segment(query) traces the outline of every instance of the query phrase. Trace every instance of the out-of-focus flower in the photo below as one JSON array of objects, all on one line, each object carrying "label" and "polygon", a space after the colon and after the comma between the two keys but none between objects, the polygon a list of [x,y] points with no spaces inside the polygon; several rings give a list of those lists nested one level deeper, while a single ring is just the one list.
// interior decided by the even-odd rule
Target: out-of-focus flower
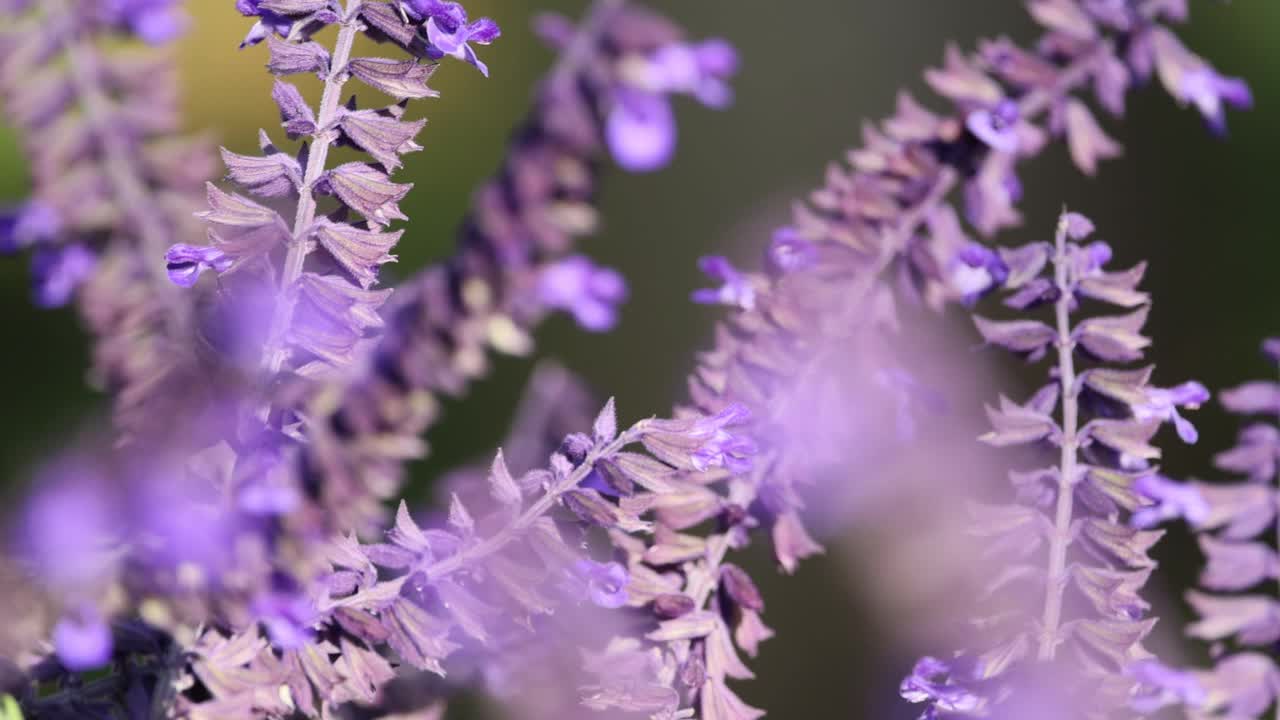
[{"label": "out-of-focus flower", "polygon": [[585,584],[586,595],[592,603],[600,607],[612,609],[621,607],[628,602],[627,588],[629,575],[625,567],[616,562],[600,563],[587,559],[580,559],[574,566],[573,570],[576,577]]},{"label": "out-of-focus flower", "polygon": [[751,311],[756,305],[756,291],[750,276],[737,270],[727,258],[722,256],[706,256],[699,260],[699,268],[709,277],[722,283],[720,287],[716,288],[695,290],[691,296],[693,302],[701,304],[721,304]]},{"label": "out-of-focus flower", "polygon": [[575,255],[564,259],[544,269],[538,281],[538,297],[546,306],[569,312],[583,329],[600,332],[608,330],[615,326],[617,321],[617,306],[627,298],[628,293],[625,281],[619,273],[612,269],[598,266],[585,256]]},{"label": "out-of-focus flower", "polygon": [[68,303],[82,284],[89,278],[97,264],[97,257],[83,244],[73,243],[67,245],[38,247],[32,258],[32,269],[34,284],[34,299],[39,306],[47,308],[61,307]]},{"label": "out-of-focus flower", "polygon": [[57,622],[53,629],[53,645],[59,661],[69,670],[76,672],[91,670],[101,667],[111,660],[113,648],[113,640],[110,625],[96,615],[96,611],[89,609],[65,616]]},{"label": "out-of-focus flower", "polygon": [[1141,529],[1147,529],[1179,517],[1184,518],[1193,528],[1202,525],[1210,516],[1210,506],[1198,489],[1193,485],[1175,482],[1157,474],[1148,474],[1135,481],[1134,490],[1142,496],[1153,502],[1154,506],[1139,508],[1132,514],[1129,525]]}]

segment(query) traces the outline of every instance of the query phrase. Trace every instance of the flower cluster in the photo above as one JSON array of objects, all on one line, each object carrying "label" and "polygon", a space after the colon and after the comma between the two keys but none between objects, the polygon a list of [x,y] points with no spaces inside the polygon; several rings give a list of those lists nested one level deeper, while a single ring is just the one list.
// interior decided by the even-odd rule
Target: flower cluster
[{"label": "flower cluster", "polygon": [[[1006,305],[1021,311],[1052,306],[1052,323],[1030,318],[1006,320],[974,319],[985,342],[1034,361],[1055,355],[1052,380],[1022,404],[1003,397],[986,411],[994,428],[980,439],[996,448],[1029,446],[1057,452],[1056,463],[1010,473],[1019,502],[1012,505],[972,504],[973,532],[991,544],[984,558],[1000,566],[984,589],[983,607],[991,613],[976,621],[984,646],[948,661],[924,657],[901,685],[903,698],[928,704],[925,718],[1000,715],[1004,706],[1039,690],[1034,665],[1050,665],[1053,684],[1073,698],[1080,717],[1110,717],[1126,709],[1138,685],[1126,671],[1131,663],[1150,656],[1141,643],[1155,622],[1146,616],[1150,606],[1139,594],[1156,564],[1147,553],[1164,532],[1130,527],[1125,521],[1153,504],[1140,491],[1161,451],[1150,442],[1164,422],[1186,423],[1174,410],[1174,403],[1191,409],[1204,399],[1150,386],[1151,367],[1124,370],[1107,365],[1138,363],[1150,341],[1140,333],[1149,311],[1149,297],[1136,289],[1145,268],[1108,272],[1100,240],[1085,245],[1094,225],[1080,214],[1063,213],[1052,245],[1040,241],[1000,252],[1008,269]],[[1126,313],[1078,319],[1074,317],[1085,299],[1123,308]]]},{"label": "flower cluster", "polygon": [[348,527],[365,528],[382,519],[381,503],[398,489],[406,457],[421,454],[419,437],[437,417],[437,397],[459,395],[489,368],[489,351],[523,355],[533,351],[532,331],[550,311],[565,310],[586,330],[609,330],[617,321],[617,306],[627,295],[622,276],[572,252],[574,241],[595,231],[602,156],[606,151],[607,119],[629,86],[624,69],[685,42],[679,29],[667,20],[641,7],[613,1],[598,2],[577,28],[559,16],[542,17],[538,32],[562,54],[539,88],[533,110],[516,131],[499,174],[478,189],[473,209],[461,226],[456,253],[444,263],[430,267],[402,284],[382,314],[389,328],[369,357],[339,388],[316,393],[307,411],[312,420],[305,464],[321,469],[327,480],[320,492],[324,507]]},{"label": "flower cluster", "polygon": [[[1275,553],[1243,540],[1273,521],[1276,434],[1259,425],[1221,463],[1252,475],[1249,493],[1178,484],[1157,473],[1152,437],[1167,423],[1188,443],[1199,434],[1183,414],[1209,398],[1203,385],[1150,386],[1151,369],[1110,368],[1142,359],[1149,297],[1137,289],[1145,268],[1110,271],[1111,251],[1082,216],[1064,213],[1054,242],[997,250],[974,240],[1019,223],[1017,165],[1059,136],[1086,175],[1119,151],[1081,95],[1119,116],[1128,89],[1153,77],[1221,132],[1225,106],[1248,106],[1249,89],[1185,49],[1165,25],[1185,16],[1181,1],[1027,0],[1028,11],[1047,31],[1030,50],[996,39],[969,56],[952,49],[926,80],[952,107],[937,115],[903,95],[896,115],[877,129],[771,239],[762,272],[743,271],[719,255],[701,261],[714,284],[691,299],[735,309],[690,380],[690,405],[620,430],[612,400],[600,411],[564,372],[539,370],[508,440],[490,463],[446,476],[440,514],[386,513],[444,395],[459,395],[488,369],[490,353],[531,354],[536,325],[560,311],[591,332],[612,329],[628,291],[621,274],[574,252],[574,242],[594,232],[605,157],[633,173],[666,167],[675,152],[674,96],[723,109],[739,59],[724,40],[689,41],[672,22],[623,0],[595,0],[582,23],[544,15],[535,29],[560,54],[495,176],[479,188],[452,256],[391,290],[379,278],[404,233],[400,205],[412,188],[393,179],[424,127],[410,102],[438,96],[428,82],[443,62],[487,78],[498,24],[448,0],[235,0],[234,11],[254,20],[241,46],[266,52],[282,130],[260,131],[257,155],[221,150],[232,188],[208,182],[202,228],[187,228],[189,194],[210,174],[200,145],[179,139],[172,61],[120,49],[119,35],[163,44],[187,22],[174,0],[0,0],[15,27],[0,36],[0,87],[33,157],[34,197],[0,221],[0,239],[8,249],[32,248],[42,304],[77,300],[98,337],[98,375],[116,392],[127,443],[78,449],[47,468],[24,507],[11,557],[0,555],[0,575],[10,586],[0,683],[32,717],[439,717],[451,678],[533,706],[538,686],[577,687],[586,708],[666,719],[753,720],[763,715],[730,688],[771,633],[756,582],[728,556],[766,529],[783,570],[821,549],[800,521],[807,454],[791,423],[807,380],[851,344],[867,353],[843,362],[885,398],[899,442],[914,440],[917,408],[941,404],[923,381],[889,358],[902,304],[975,306],[1000,290],[1019,313],[1051,307],[1053,319],[976,320],[985,341],[1035,361],[1056,358],[1049,382],[1022,405],[1001,397],[986,443],[1056,451],[1056,463],[1012,474],[1017,503],[972,508],[1002,572],[990,583],[979,651],[922,660],[901,688],[927,715],[1022,715],[1077,695],[1095,717],[1170,701],[1237,712],[1273,700],[1275,667],[1239,653],[1205,676],[1169,670],[1141,648],[1152,623],[1141,596],[1159,523],[1178,516],[1212,531],[1206,586],[1234,590],[1274,577]],[[1196,597],[1200,636],[1270,644],[1272,602]],[[1275,384],[1254,384],[1226,396],[1236,410],[1279,412]],[[1122,307],[1127,315],[1079,318],[1084,301]],[[311,74],[324,88],[314,103],[288,77]],[[552,698],[544,716],[566,717],[563,698]],[[364,57],[367,40],[389,50],[386,57]]]},{"label": "flower cluster", "polygon": [[[1199,579],[1203,590],[1191,590],[1186,598],[1200,618],[1186,627],[1186,634],[1213,644],[1214,667],[1195,671],[1176,670],[1156,661],[1136,665],[1131,671],[1146,682],[1147,690],[1135,707],[1149,712],[1168,704],[1179,704],[1198,716],[1254,718],[1263,716],[1279,697],[1275,645],[1280,636],[1274,619],[1280,606],[1272,594],[1260,591],[1280,576],[1274,537],[1279,499],[1275,485],[1280,455],[1280,381],[1253,381],[1220,393],[1220,402],[1233,413],[1258,418],[1241,430],[1236,446],[1215,456],[1217,468],[1243,477],[1239,482],[1224,484],[1163,482],[1139,490],[1161,510],[1158,520],[1184,519],[1197,533],[1206,564]],[[1262,351],[1274,368],[1280,368],[1280,338],[1265,341]]]},{"label": "flower cluster", "polygon": [[[1182,44],[1166,24],[1186,19],[1185,2],[1083,2],[1075,0],[1026,0],[1026,8],[1047,33],[1024,49],[1006,37],[982,41],[972,54],[948,47],[943,67],[927,71],[925,80],[953,109],[947,114],[934,113],[904,91],[894,115],[877,127],[864,128],[864,146],[847,154],[852,167],[830,166],[823,185],[797,206],[792,224],[776,232],[765,252],[764,273],[739,272],[720,258],[703,259],[703,268],[722,286],[695,294],[695,301],[733,305],[738,309],[717,334],[715,348],[704,354],[689,381],[693,402],[707,413],[734,401],[751,407],[760,426],[751,434],[764,442],[755,487],[745,490],[762,523],[772,529],[776,557],[788,569],[819,548],[800,523],[801,488],[812,474],[796,439],[768,431],[779,426],[812,369],[849,346],[874,347],[886,342],[868,334],[893,334],[902,306],[924,304],[936,308],[955,300],[971,306],[1012,279],[1005,258],[967,236],[960,217],[984,237],[1021,223],[1018,163],[1040,154],[1054,137],[1064,139],[1079,170],[1093,175],[1100,161],[1119,153],[1119,145],[1106,134],[1084,98],[1089,94],[1108,114],[1122,115],[1127,92],[1155,75],[1178,102],[1195,104],[1215,127],[1224,123],[1224,106],[1248,106],[1248,90],[1241,81],[1224,78]],[[959,187],[961,212],[947,205],[950,194]],[[1039,285],[1022,289],[1029,297],[1039,291]]]},{"label": "flower cluster", "polygon": [[24,135],[33,187],[29,200],[0,214],[0,251],[31,250],[35,300],[40,306],[55,307],[77,300],[84,321],[95,335],[94,376],[98,384],[115,393],[121,431],[137,432],[148,417],[166,414],[166,394],[191,374],[194,362],[189,333],[191,306],[169,288],[160,256],[175,238],[191,236],[199,188],[213,165],[203,141],[179,137],[178,79],[171,54],[163,48],[144,49],[117,42],[122,36],[159,44],[176,37],[186,22],[179,6],[171,0],[111,0],[82,11],[78,3],[53,1],[7,7],[0,47],[0,87],[9,121]]}]

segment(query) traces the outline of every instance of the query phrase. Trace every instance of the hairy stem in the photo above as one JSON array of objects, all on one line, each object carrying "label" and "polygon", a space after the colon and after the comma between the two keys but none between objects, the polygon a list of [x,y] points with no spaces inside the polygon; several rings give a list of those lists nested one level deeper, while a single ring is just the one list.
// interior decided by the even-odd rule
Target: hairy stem
[{"label": "hairy stem", "polygon": [[1055,305],[1057,337],[1058,368],[1063,416],[1056,513],[1049,552],[1049,566],[1038,656],[1040,660],[1050,660],[1054,656],[1066,582],[1066,555],[1071,541],[1070,532],[1077,467],[1078,433],[1078,405],[1070,313],[1073,300],[1073,281],[1066,245],[1067,223],[1065,213],[1056,230],[1054,264],[1055,282],[1059,295]]},{"label": "hairy stem", "polygon": [[304,262],[312,246],[306,235],[316,218],[317,204],[313,187],[325,170],[329,151],[338,136],[338,131],[334,125],[341,100],[342,90],[349,77],[347,66],[356,37],[364,28],[357,14],[364,0],[349,0],[339,30],[317,117],[318,132],[310,149],[299,197],[291,240],[279,281],[279,300],[272,318],[268,343],[263,358],[263,363],[269,377],[280,370],[287,354],[284,345],[284,336],[291,322],[296,303],[295,286],[302,274]]}]

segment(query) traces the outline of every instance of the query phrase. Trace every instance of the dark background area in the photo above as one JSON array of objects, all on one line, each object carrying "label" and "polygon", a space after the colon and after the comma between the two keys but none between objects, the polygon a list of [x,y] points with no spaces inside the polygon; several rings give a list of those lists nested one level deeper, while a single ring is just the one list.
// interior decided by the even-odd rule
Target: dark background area
[{"label": "dark background area", "polygon": [[[688,304],[688,292],[701,284],[695,258],[719,250],[752,267],[772,228],[786,221],[789,204],[820,182],[823,168],[858,142],[861,124],[889,114],[899,87],[927,98],[920,71],[940,61],[946,41],[970,48],[977,37],[1007,34],[1024,41],[1036,32],[1018,3],[992,0],[895,0],[889,2],[727,0],[651,3],[688,27],[693,37],[720,35],[735,43],[744,58],[735,107],[721,114],[680,102],[680,152],[672,168],[647,176],[608,175],[603,195],[603,231],[582,250],[626,273],[633,292],[617,332],[589,336],[559,316],[540,331],[538,351],[580,372],[603,395],[614,395],[628,420],[666,411],[681,397],[694,350],[706,346],[717,311]],[[1155,298],[1150,330],[1161,385],[1193,377],[1215,389],[1267,372],[1255,348],[1263,335],[1280,333],[1280,249],[1274,229],[1278,196],[1271,171],[1280,165],[1279,48],[1280,2],[1243,0],[1228,5],[1199,1],[1181,37],[1225,73],[1245,76],[1253,86],[1257,108],[1231,115],[1228,140],[1212,138],[1192,110],[1180,109],[1155,85],[1132,94],[1126,119],[1103,123],[1126,146],[1123,158],[1105,163],[1097,179],[1084,179],[1071,168],[1061,143],[1025,168],[1027,226],[1000,238],[1004,244],[1046,237],[1062,204],[1092,215],[1123,266],[1144,258],[1152,262],[1145,286]],[[895,700],[897,682],[912,661],[907,651],[893,646],[894,627],[865,611],[857,587],[876,578],[847,578],[848,561],[837,552],[807,564],[794,579],[779,580],[762,551],[749,561],[769,600],[767,619],[779,633],[753,665],[761,679],[742,686],[744,697],[780,718],[823,716],[915,717]],[[471,190],[498,165],[507,134],[551,59],[527,30],[533,12],[551,8],[577,15],[585,2],[470,1],[471,13],[495,16],[507,34],[482,54],[494,74],[488,82],[460,63],[445,67],[433,83],[444,97],[419,105],[431,120],[421,139],[427,150],[409,158],[402,178],[417,185],[402,206],[411,218],[395,271],[406,274],[450,252],[453,227],[466,209]],[[106,402],[82,382],[89,354],[72,311],[42,312],[30,307],[25,260],[0,259],[0,299],[6,310],[2,347],[0,479],[10,488],[21,486],[39,460],[105,416]],[[235,51],[248,24],[221,1],[196,0],[196,24],[181,48],[189,128],[212,131],[220,143],[243,153],[254,147],[257,127],[277,128],[263,48]],[[425,499],[433,476],[490,449],[502,436],[531,362],[504,358],[466,400],[448,404],[444,421],[429,435],[434,455],[415,469],[414,495]],[[1232,440],[1237,424],[1215,405],[1198,412],[1202,441],[1194,448],[1170,447],[1165,464],[1185,475],[1212,476],[1208,458]],[[1164,588],[1184,586],[1193,579],[1199,553],[1185,533],[1177,532],[1156,551],[1166,570],[1155,583]],[[0,198],[19,199],[25,182],[17,141],[6,132],[0,136]],[[1184,610],[1176,597],[1163,603],[1167,624],[1181,624]]]}]

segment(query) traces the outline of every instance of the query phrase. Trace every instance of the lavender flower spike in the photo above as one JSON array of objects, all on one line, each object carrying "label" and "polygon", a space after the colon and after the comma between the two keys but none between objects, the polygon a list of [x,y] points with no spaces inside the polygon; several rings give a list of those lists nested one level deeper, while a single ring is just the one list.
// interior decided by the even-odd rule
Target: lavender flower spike
[{"label": "lavender flower spike", "polygon": [[[1160,455],[1151,441],[1165,413],[1151,413],[1149,397],[1165,395],[1147,385],[1152,369],[1129,370],[1106,366],[1140,359],[1133,349],[1148,344],[1139,333],[1146,315],[1146,296],[1135,291],[1140,276],[1130,271],[1110,272],[1095,264],[1084,241],[1093,227],[1083,216],[1064,213],[1059,221],[1054,244],[1034,243],[1007,251],[1007,257],[1036,258],[1029,266],[1050,268],[1042,279],[1039,272],[1011,275],[1004,285],[1011,294],[1047,278],[1055,292],[1048,324],[1038,319],[992,320],[976,316],[977,328],[987,343],[1035,360],[1054,353],[1057,362],[1050,381],[1023,404],[1006,400],[986,411],[994,428],[980,439],[994,447],[1029,446],[1057,460],[1052,466],[1016,476],[1037,478],[1043,492],[1024,494],[1025,504],[994,506],[973,504],[974,534],[991,540],[990,558],[1007,564],[985,588],[984,607],[1024,608],[1023,598],[1033,599],[1031,607],[976,620],[988,645],[964,654],[948,665],[926,659],[901,686],[904,699],[930,705],[924,716],[983,716],[1026,705],[1029,697],[1049,690],[1072,700],[1071,717],[1107,717],[1124,710],[1155,676],[1171,681],[1170,674],[1136,673],[1130,664],[1150,656],[1141,643],[1155,622],[1144,616],[1149,606],[1138,594],[1155,564],[1147,554],[1163,532],[1149,530],[1154,515],[1185,514],[1204,520],[1204,508],[1193,495],[1175,493],[1144,470],[1131,472],[1126,457],[1149,462]],[[1078,320],[1079,301],[1100,281],[1112,290],[1105,300],[1128,314]],[[1162,506],[1150,509],[1142,489],[1160,490]],[[1130,514],[1132,527],[1119,519]]]},{"label": "lavender flower spike", "polygon": [[77,300],[81,315],[94,337],[93,382],[114,395],[119,429],[126,438],[153,429],[156,419],[172,415],[176,388],[190,388],[195,354],[184,345],[191,328],[191,304],[169,284],[162,254],[176,240],[200,237],[191,216],[200,187],[212,168],[211,154],[203,141],[180,138],[176,64],[169,49],[136,47],[139,40],[155,46],[173,39],[187,24],[181,5],[173,0],[106,0],[89,4],[46,0],[36,3],[11,3],[0,12],[0,85],[8,118],[23,137],[32,176],[32,196],[8,222],[0,222],[0,250],[32,250],[37,304],[53,307]]}]

